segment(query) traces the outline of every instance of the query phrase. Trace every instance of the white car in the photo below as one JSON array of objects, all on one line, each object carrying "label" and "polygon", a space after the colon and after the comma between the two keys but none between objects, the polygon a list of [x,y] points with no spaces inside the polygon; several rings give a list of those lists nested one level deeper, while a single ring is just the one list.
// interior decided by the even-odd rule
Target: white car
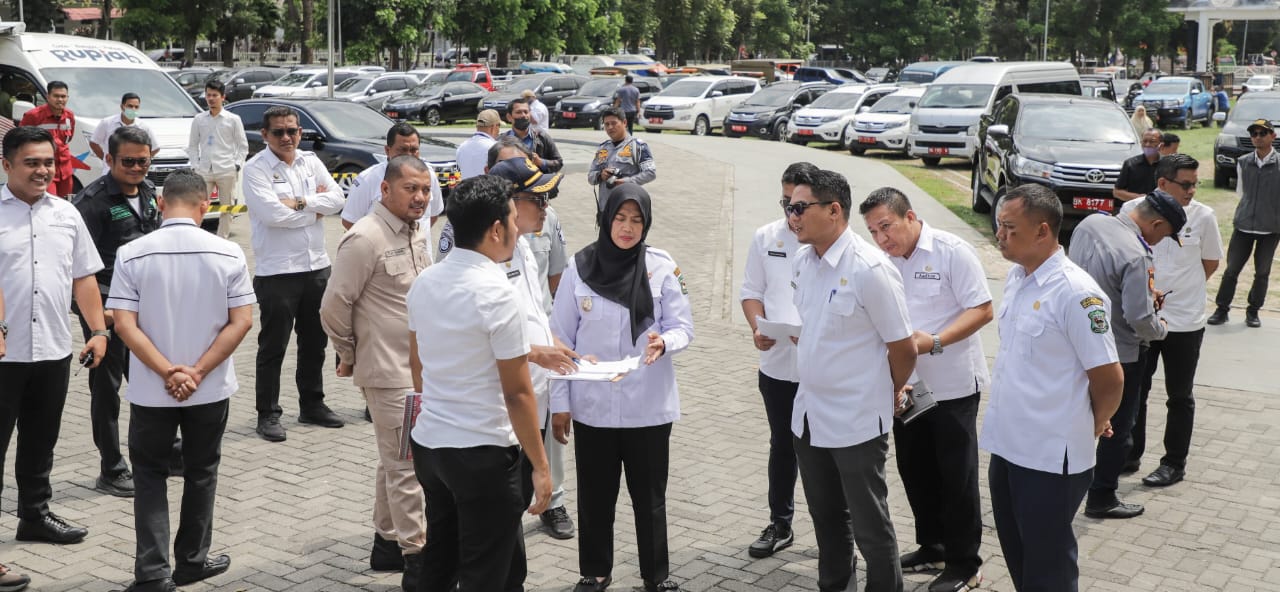
[{"label": "white car", "polygon": [[861,108],[845,131],[846,146],[853,155],[862,155],[866,150],[875,149],[906,153],[910,117],[926,87],[922,85],[899,90],[879,100],[874,106]]},{"label": "white car", "polygon": [[407,73],[416,76],[420,82],[426,82],[433,75],[438,75],[438,81],[443,82],[448,73],[452,71],[451,69],[439,68],[422,68],[408,71]]},{"label": "white car", "polygon": [[804,145],[812,141],[846,144],[846,130],[861,107],[873,105],[884,97],[900,89],[893,85],[868,85],[848,84],[839,86],[827,93],[796,113],[787,124],[787,137],[790,142]]},{"label": "white car", "polygon": [[[269,85],[261,87],[253,93],[252,98],[278,97],[293,96],[298,97],[313,96],[318,97],[327,95],[328,78],[328,70],[325,68],[298,69],[280,78]],[[334,85],[339,85],[348,79],[361,75],[361,71],[350,69],[334,69]]]},{"label": "white car", "polygon": [[1243,84],[1243,92],[1250,92],[1269,91],[1274,89],[1276,85],[1275,77],[1268,75],[1256,75],[1251,77]]},{"label": "white car", "polygon": [[390,74],[364,74],[350,78],[335,87],[333,97],[367,105],[377,110],[381,110],[388,98],[397,97],[420,83],[417,77],[410,74],[392,73]]},{"label": "white car", "polygon": [[640,123],[646,131],[679,130],[689,131],[696,135],[709,135],[714,128],[720,128],[731,110],[744,102],[761,87],[757,79],[733,76],[692,76],[673,83],[644,103]]}]

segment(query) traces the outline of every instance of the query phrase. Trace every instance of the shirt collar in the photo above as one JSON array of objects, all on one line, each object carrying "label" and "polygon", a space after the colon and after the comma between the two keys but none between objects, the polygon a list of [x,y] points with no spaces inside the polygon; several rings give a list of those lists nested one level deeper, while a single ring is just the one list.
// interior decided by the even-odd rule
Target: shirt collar
[{"label": "shirt collar", "polygon": [[1148,253],[1151,253],[1151,248],[1142,235],[1139,227],[1130,215],[1123,212],[1115,217],[1127,228],[1136,235],[1140,242]]},{"label": "shirt collar", "polygon": [[934,251],[935,235],[934,230],[925,222],[921,219],[921,229],[920,234],[916,243],[915,248],[930,252]]},{"label": "shirt collar", "polygon": [[1273,147],[1266,157],[1259,157],[1256,149],[1255,148],[1254,155],[1260,167],[1272,161],[1280,160],[1280,156],[1278,156],[1275,148]]},{"label": "shirt collar", "polygon": [[[1066,255],[1061,246],[1058,246],[1056,252],[1049,258],[1042,263],[1031,276],[1035,279],[1037,286],[1043,286],[1046,281],[1053,275],[1062,268],[1063,264],[1066,259]],[[1025,273],[1025,268],[1022,268]]]},{"label": "shirt collar", "polygon": [[473,250],[458,247],[453,250],[445,261],[488,270],[497,270],[494,261],[485,255]]},{"label": "shirt collar", "polygon": [[176,217],[174,218],[168,218],[163,220],[161,224],[161,228],[174,225],[179,225],[196,226],[194,219],[183,217]]},{"label": "shirt collar", "polygon": [[[389,211],[381,201],[374,205],[373,213],[397,235],[403,233],[409,224]],[[410,228],[411,233],[414,228]]]},{"label": "shirt collar", "polygon": [[[12,200],[25,204],[27,203],[17,198],[11,191],[6,184],[1,186],[0,187],[0,202]],[[52,196],[46,192],[44,196],[31,205],[31,207],[35,207],[45,201]]]},{"label": "shirt collar", "polygon": [[[268,166],[273,169],[278,166],[282,166],[286,168],[290,168],[290,165],[287,164],[282,160],[268,147],[263,150],[265,151]],[[295,157],[293,166],[299,165],[302,160],[303,152],[298,148],[295,152]]]},{"label": "shirt collar", "polygon": [[828,249],[824,255],[818,259],[834,269],[839,265],[845,252],[852,248],[856,248],[856,244],[854,244],[852,230],[847,227]]}]

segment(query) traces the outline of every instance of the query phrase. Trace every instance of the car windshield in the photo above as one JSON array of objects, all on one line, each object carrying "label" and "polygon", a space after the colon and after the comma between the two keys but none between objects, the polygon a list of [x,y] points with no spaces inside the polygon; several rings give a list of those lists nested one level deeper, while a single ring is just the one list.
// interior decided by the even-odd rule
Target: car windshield
[{"label": "car windshield", "polygon": [[358,78],[351,78],[341,83],[335,88],[335,92],[362,92],[373,82],[372,78]]},{"label": "car windshield", "polygon": [[454,71],[449,73],[446,78],[447,81],[464,81],[469,82],[473,80],[473,73],[476,71],[470,70],[464,70],[462,71]]},{"label": "car windshield", "polygon": [[1189,82],[1171,81],[1168,82],[1154,81],[1143,91],[1147,94],[1156,95],[1186,95],[1189,91]]},{"label": "car windshield", "polygon": [[1272,85],[1273,81],[1270,77],[1264,76],[1256,76],[1249,79],[1245,84],[1248,85],[1254,85],[1258,86],[1267,85]]},{"label": "car windshield", "polygon": [[316,75],[309,73],[301,73],[296,72],[286,75],[273,83],[274,86],[293,87],[297,87],[302,86],[314,77]]},{"label": "car windshield", "polygon": [[971,84],[953,84],[949,85],[933,85],[922,96],[919,103],[919,107],[926,108],[948,108],[965,109],[984,108],[994,88],[994,85]]},{"label": "car windshield", "polygon": [[678,81],[665,89],[657,96],[674,97],[701,97],[712,82],[706,81],[691,80],[689,81]]},{"label": "car windshield", "polygon": [[1114,108],[1074,105],[1066,109],[1061,104],[1027,105],[1017,125],[1017,133],[1024,138],[1095,143],[1122,143],[1133,144],[1137,142],[1134,129],[1122,110]]},{"label": "car windshield", "polygon": [[908,115],[914,110],[915,104],[919,100],[919,96],[892,96],[892,95],[879,100],[872,108],[871,113],[903,114]]},{"label": "car windshield", "polygon": [[409,97],[428,97],[436,95],[440,93],[444,86],[441,82],[426,82],[413,87],[402,96]]},{"label": "car windshield", "polygon": [[119,113],[120,97],[124,91],[133,91],[142,97],[141,115],[145,118],[168,117],[193,117],[200,111],[189,95],[168,76],[159,70],[95,67],[91,68],[46,68],[42,72],[46,79],[65,81],[75,92],[72,107],[78,117],[103,118]]},{"label": "car windshield", "polygon": [[362,105],[344,102],[318,102],[307,106],[310,114],[331,133],[338,137],[352,139],[371,139],[383,142],[387,133],[393,122],[379,113]]},{"label": "car windshield", "polygon": [[1258,119],[1280,120],[1280,101],[1274,100],[1258,100],[1242,100],[1237,102],[1230,112],[1230,119],[1234,122],[1251,122]]},{"label": "car windshield", "polygon": [[912,70],[908,69],[903,71],[899,74],[898,81],[900,82],[925,84],[933,81],[936,77],[935,72],[924,70]]},{"label": "car windshield", "polygon": [[794,89],[790,88],[778,88],[776,89],[765,89],[757,92],[745,101],[744,105],[773,107],[785,105],[790,99],[794,93]]},{"label": "car windshield", "polygon": [[850,109],[855,108],[862,97],[862,93],[840,92],[830,92],[815,100],[810,106],[814,108],[829,109]]},{"label": "car windshield", "polygon": [[423,81],[424,84],[440,84],[446,81],[447,77],[451,73],[447,72],[437,72],[427,76]]},{"label": "car windshield", "polygon": [[578,94],[581,96],[594,97],[611,97],[620,86],[622,81],[621,79],[597,79],[589,82],[582,86]]},{"label": "car windshield", "polygon": [[526,90],[537,90],[543,83],[547,79],[540,77],[533,78],[522,78],[514,80],[504,88],[505,92],[520,92]]}]

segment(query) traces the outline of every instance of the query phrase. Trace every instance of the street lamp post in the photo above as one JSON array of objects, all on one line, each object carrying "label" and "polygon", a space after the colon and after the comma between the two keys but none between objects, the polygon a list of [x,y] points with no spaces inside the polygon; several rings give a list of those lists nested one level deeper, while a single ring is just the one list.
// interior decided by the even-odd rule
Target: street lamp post
[{"label": "street lamp post", "polygon": [[1049,25],[1050,10],[1051,0],[1046,0],[1046,5],[1043,37],[1042,46],[1042,61],[1047,61],[1047,44]]},{"label": "street lamp post", "polygon": [[335,0],[328,0],[328,20],[327,18],[328,29],[327,41],[328,47],[328,58],[327,62],[328,80],[327,94],[328,98],[333,98],[334,84],[334,64],[335,52],[334,45],[335,17]]}]

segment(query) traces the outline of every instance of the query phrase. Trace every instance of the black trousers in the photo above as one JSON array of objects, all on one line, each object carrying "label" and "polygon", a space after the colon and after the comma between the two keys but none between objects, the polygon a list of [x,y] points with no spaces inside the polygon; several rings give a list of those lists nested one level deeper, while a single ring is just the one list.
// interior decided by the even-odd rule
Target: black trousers
[{"label": "black trousers", "polygon": [[[93,441],[100,454],[101,475],[108,478],[115,477],[127,471],[128,467],[122,454],[119,434],[120,388],[128,374],[129,352],[127,346],[113,331],[108,340],[106,353],[99,366],[88,370],[88,377],[90,393],[90,416]],[[86,321],[77,308],[72,305],[79,319],[85,339],[89,338],[91,331]]]},{"label": "black trousers", "polygon": [[979,486],[976,419],[980,396],[976,393],[960,399],[939,401],[935,408],[926,412],[910,424],[895,421],[894,434],[898,469],[915,519],[915,532],[917,543],[922,546],[939,547],[943,550],[947,566],[976,570],[982,563],[979,553],[982,531]]},{"label": "black trousers", "polygon": [[1252,254],[1254,263],[1254,278],[1247,298],[1248,310],[1257,311],[1263,306],[1268,289],[1269,277],[1274,256],[1280,241],[1280,234],[1254,234],[1233,230],[1228,246],[1227,255],[1227,265],[1215,301],[1218,309],[1229,309],[1236,290],[1239,274]]},{"label": "black trousers", "polygon": [[320,321],[320,303],[330,275],[330,268],[308,272],[255,277],[253,282],[258,301],[261,326],[259,334],[256,364],[256,406],[259,417],[279,416],[283,413],[279,404],[281,371],[291,331],[297,335],[297,364],[295,377],[301,410],[324,404],[323,376],[327,338]]},{"label": "black trousers", "polygon": [[1113,433],[1111,437],[1099,437],[1096,452],[1096,460],[1092,483],[1089,489],[1087,506],[1092,507],[1105,507],[1114,504],[1117,500],[1116,492],[1120,475],[1129,457],[1129,452],[1133,445],[1132,431],[1136,418],[1140,399],[1141,385],[1146,367],[1147,347],[1141,345],[1138,360],[1122,364],[1124,383],[1122,399],[1119,407],[1110,420]]},{"label": "black trousers", "polygon": [[52,495],[50,478],[69,382],[71,356],[59,360],[24,363],[0,361],[0,469],[4,463],[15,426],[18,432],[14,472],[18,490],[18,519],[40,521],[48,512],[48,503]]},{"label": "black trousers", "polygon": [[182,451],[185,468],[178,530],[173,543],[175,568],[197,569],[205,563],[211,543],[218,471],[223,437],[228,420],[230,400],[226,400],[187,407],[149,407],[134,404],[130,406],[129,452],[134,468],[134,517],[136,538],[135,581],[142,583],[169,577],[172,572],[169,560],[170,528],[166,479],[169,475],[173,447],[179,428],[185,436]]},{"label": "black trousers", "polygon": [[1057,474],[1021,467],[992,454],[988,474],[993,514],[999,541],[1016,592],[1076,592],[1078,588],[1078,549],[1072,523],[1093,477],[1090,470],[1067,475],[1065,455],[1063,473]]},{"label": "black trousers", "polygon": [[634,131],[634,125],[638,117],[639,113],[635,111],[623,111],[626,119],[628,135],[632,135]]},{"label": "black trousers", "polygon": [[610,577],[614,563],[614,546],[613,529],[621,478],[624,468],[627,487],[632,503],[636,527],[637,555],[642,580],[657,585],[669,578],[669,559],[665,502],[668,476],[671,423],[639,428],[598,428],[574,421],[573,426],[577,441],[575,447],[579,518],[579,566],[582,577]]},{"label": "black trousers", "polygon": [[768,466],[768,499],[771,523],[791,524],[794,516],[794,495],[798,472],[797,462],[790,425],[798,383],[773,378],[760,371],[758,383],[763,400],[770,431]]},{"label": "black trousers", "polygon": [[1195,405],[1193,393],[1194,381],[1205,329],[1189,332],[1169,332],[1164,340],[1151,343],[1148,351],[1137,417],[1132,433],[1133,447],[1129,455],[1129,460],[1139,460],[1145,452],[1146,437],[1147,405],[1153,377],[1162,357],[1167,396],[1166,402],[1167,416],[1163,440],[1165,451],[1160,464],[1184,470],[1189,452],[1194,421]]},{"label": "black trousers", "polygon": [[521,470],[521,455],[518,447],[483,446],[468,448],[426,448],[413,442],[414,470],[426,496],[427,541],[422,551],[421,592],[487,592],[520,590],[527,568],[523,553],[517,553],[523,546],[521,515],[525,508],[522,503]]}]

